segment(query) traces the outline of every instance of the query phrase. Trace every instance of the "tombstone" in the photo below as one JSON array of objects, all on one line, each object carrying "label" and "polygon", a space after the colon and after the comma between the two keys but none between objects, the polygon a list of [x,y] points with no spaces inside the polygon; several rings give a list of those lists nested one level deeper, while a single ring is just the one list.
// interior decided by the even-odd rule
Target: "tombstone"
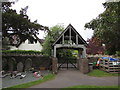
[{"label": "tombstone", "polygon": [[8,60],[8,69],[9,71],[13,71],[15,68],[16,61],[15,58],[12,58]]},{"label": "tombstone", "polygon": [[17,71],[22,72],[23,70],[23,63],[21,62],[20,61],[17,65]]},{"label": "tombstone", "polygon": [[4,58],[2,59],[2,63],[1,67],[2,65],[2,70],[6,70],[7,68],[8,62],[7,64],[7,60],[8,59]]},{"label": "tombstone", "polygon": [[27,70],[27,71],[31,69],[32,65],[32,61],[29,57],[25,62],[25,70]]}]

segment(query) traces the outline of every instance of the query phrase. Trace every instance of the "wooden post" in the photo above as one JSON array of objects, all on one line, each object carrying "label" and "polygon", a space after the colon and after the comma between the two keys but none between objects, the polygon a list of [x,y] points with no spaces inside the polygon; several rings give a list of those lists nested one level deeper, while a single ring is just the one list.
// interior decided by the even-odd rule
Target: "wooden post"
[{"label": "wooden post", "polygon": [[82,58],[86,58],[86,47],[83,47]]},{"label": "wooden post", "polygon": [[76,43],[78,46],[78,35],[76,33]]},{"label": "wooden post", "polygon": [[64,35],[63,33],[62,40],[62,44],[64,44]]},{"label": "wooden post", "polygon": [[67,60],[67,71],[68,69],[68,58]]},{"label": "wooden post", "polygon": [[69,39],[71,45],[71,26],[69,29]]},{"label": "wooden post", "polygon": [[56,57],[56,46],[54,46],[54,57]]}]

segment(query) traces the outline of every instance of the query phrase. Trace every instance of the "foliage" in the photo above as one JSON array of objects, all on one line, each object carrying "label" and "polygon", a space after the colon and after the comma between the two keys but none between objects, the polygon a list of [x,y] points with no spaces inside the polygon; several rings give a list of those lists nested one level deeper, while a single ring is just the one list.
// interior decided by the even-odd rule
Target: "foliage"
[{"label": "foliage", "polygon": [[115,54],[115,51],[120,51],[120,39],[119,41],[120,35],[120,26],[119,28],[120,22],[120,2],[107,2],[103,4],[103,5],[105,9],[106,10],[95,19],[91,20],[90,22],[85,24],[85,28],[92,29],[94,30],[94,36],[96,36],[101,40],[102,40],[103,43],[105,43],[107,51],[108,51],[112,54]]},{"label": "foliage", "polygon": [[[33,35],[35,35],[39,34],[38,31],[41,30],[48,30],[48,27],[44,26],[41,25],[37,23],[37,20],[36,20],[33,22],[31,22],[27,14],[26,14],[28,7],[27,5],[26,7],[21,9],[19,14],[16,12],[17,11],[10,8],[11,7],[13,3],[9,2],[3,2],[2,5],[2,30],[3,42],[4,40],[4,38],[8,37],[9,39],[9,44],[12,44],[17,46],[21,43],[25,41],[27,39],[31,40],[29,41],[34,41]],[[4,42],[3,44],[4,47]]]},{"label": "foliage", "polygon": [[78,52],[75,51],[77,50],[65,49],[61,49],[57,50],[57,58],[60,60],[57,62],[62,63],[66,60],[67,61],[68,59],[68,63],[70,61],[73,63],[75,63],[78,53]]},{"label": "foliage", "polygon": [[42,79],[35,81],[22,84],[14,86],[8,88],[4,88],[1,90],[7,90],[5,89],[13,90],[13,88],[27,88],[41,83],[45,82],[49,80],[51,80],[55,78],[55,75],[53,74],[49,74],[45,76],[44,75],[43,79]]},{"label": "foliage", "polygon": [[114,73],[107,73],[107,72],[96,69],[97,70],[94,70],[87,74],[90,76],[101,77],[114,76],[118,76],[120,74]]},{"label": "foliage", "polygon": [[94,54],[92,55],[97,54],[103,54],[104,52],[104,47],[102,45],[101,40],[96,37],[92,37],[92,38],[87,40],[88,44],[87,49],[87,54]]},{"label": "foliage", "polygon": [[39,51],[29,50],[3,50],[2,53],[5,54],[43,54]]},{"label": "foliage", "polygon": [[50,56],[52,55],[52,45],[54,42],[64,29],[64,27],[60,25],[56,25],[56,26],[51,27],[49,32],[48,32],[46,37],[45,38],[45,42],[43,44],[43,50],[42,51],[45,55]]},{"label": "foliage", "polygon": [[120,51],[116,51],[116,55],[119,56],[120,56]]}]

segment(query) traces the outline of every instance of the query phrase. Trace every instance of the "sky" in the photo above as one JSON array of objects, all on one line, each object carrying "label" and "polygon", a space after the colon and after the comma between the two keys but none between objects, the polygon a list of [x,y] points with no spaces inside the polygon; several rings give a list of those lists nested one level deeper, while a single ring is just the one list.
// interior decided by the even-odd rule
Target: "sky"
[{"label": "sky", "polygon": [[[92,37],[93,33],[93,30],[85,29],[84,27],[85,23],[89,22],[93,19],[94,19],[101,13],[105,10],[102,4],[103,2],[104,4],[105,0],[18,0],[12,7],[12,8],[17,10],[17,12],[18,12],[23,8],[27,6],[29,7],[27,11],[27,14],[31,20],[32,21],[38,20],[38,23],[44,26],[46,26],[50,27],[54,26],[58,24],[63,25],[65,29],[69,24],[70,24],[74,25],[73,26],[85,40]],[[43,31],[41,31],[39,35],[39,39],[40,37],[41,39],[45,37],[45,35]]]}]

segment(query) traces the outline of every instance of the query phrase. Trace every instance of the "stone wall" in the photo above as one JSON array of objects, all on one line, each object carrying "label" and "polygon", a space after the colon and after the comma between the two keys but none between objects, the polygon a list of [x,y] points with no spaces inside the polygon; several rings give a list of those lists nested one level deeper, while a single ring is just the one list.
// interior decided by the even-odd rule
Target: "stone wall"
[{"label": "stone wall", "polygon": [[30,56],[24,55],[26,56],[22,55],[17,55],[19,56],[15,55],[17,56],[12,55],[8,56],[4,55],[3,57],[2,55],[2,68],[3,70],[12,71],[16,70],[21,71],[23,71],[31,69],[31,68],[40,69],[40,67],[45,67],[46,69],[50,69],[51,63],[52,65],[51,58],[50,57],[38,55],[37,56],[35,55],[28,55]]},{"label": "stone wall", "polygon": [[57,74],[58,70],[58,59],[54,57],[52,57],[52,70],[53,74]]},{"label": "stone wall", "polygon": [[89,72],[89,70],[88,59],[84,58],[79,58],[81,59],[77,59],[77,65],[78,63],[77,67],[80,71],[81,72],[85,74]]}]

